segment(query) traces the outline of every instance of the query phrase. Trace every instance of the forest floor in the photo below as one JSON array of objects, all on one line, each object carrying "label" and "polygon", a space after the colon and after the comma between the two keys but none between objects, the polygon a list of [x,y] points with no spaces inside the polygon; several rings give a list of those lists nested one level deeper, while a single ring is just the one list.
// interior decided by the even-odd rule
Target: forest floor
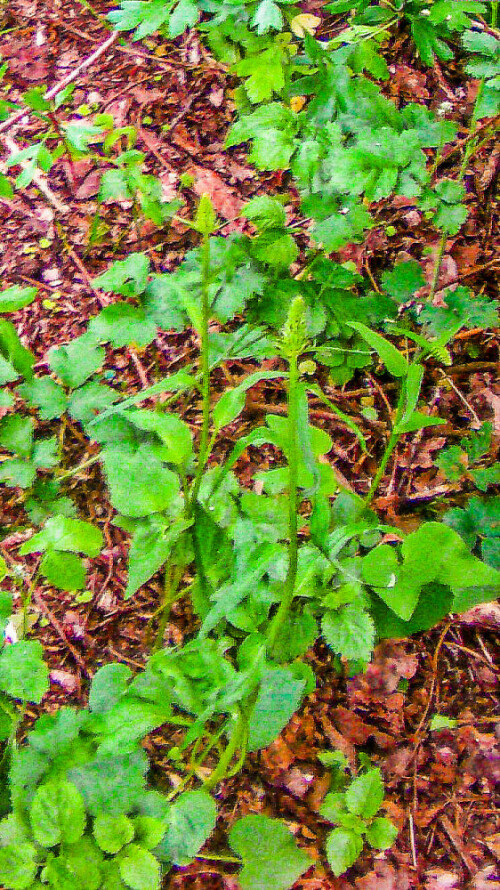
[{"label": "forest floor", "polygon": [[[499,609],[493,604],[409,639],[380,644],[366,673],[347,681],[334,671],[328,650],[319,644],[308,655],[318,677],[318,686],[277,742],[259,754],[250,756],[241,774],[224,782],[218,793],[220,838],[237,816],[258,811],[283,818],[317,863],[295,886],[300,890],[450,890],[465,887],[483,890],[499,888],[499,816],[493,791],[500,778],[500,727],[497,698]],[[280,174],[258,175],[247,163],[244,148],[224,151],[224,137],[232,117],[231,78],[200,44],[196,34],[191,33],[169,45],[156,36],[139,43],[116,43],[77,79],[73,104],[112,114],[117,127],[132,125],[138,132],[137,148],[146,153],[148,170],[161,178],[165,197],[176,197],[181,175],[193,177],[183,194],[192,208],[198,195],[208,191],[227,233],[245,227],[238,214],[248,198],[282,187]],[[100,180],[95,161],[88,157],[71,165],[63,159],[50,171],[50,188],[66,210],[60,212],[34,188],[0,201],[2,284],[37,284],[41,298],[15,316],[19,332],[41,362],[48,348],[78,336],[106,299],[92,287],[92,279],[131,250],[146,250],[156,271],[172,270],[193,243],[193,236],[179,222],[162,231],[149,224],[131,228],[129,206],[114,202],[102,208],[108,231],[100,244],[86,250]],[[122,594],[126,579],[127,536],[114,525],[97,464],[71,482],[72,495],[103,528],[108,546],[93,564],[89,585],[93,598],[85,603],[47,589],[35,597],[34,623],[51,668],[51,689],[42,707],[84,704],[88,679],[101,663],[116,659],[141,668],[147,655],[145,630],[156,605],[160,582],[152,581],[125,604]],[[468,488],[446,481],[432,461],[444,444],[454,444],[480,421],[491,420],[500,436],[500,390],[498,386],[498,339],[479,330],[454,340],[454,367],[433,377],[433,399],[447,423],[415,443],[400,446],[390,480],[374,504],[383,517],[409,531],[447,505],[463,504]],[[3,96],[13,101],[32,86],[53,86],[109,37],[104,24],[75,0],[12,0],[1,8],[0,55],[8,64]],[[351,759],[359,747],[384,771],[389,815],[401,830],[394,848],[384,853],[365,852],[344,878],[333,879],[319,853],[327,828],[318,811],[328,783],[316,755],[334,747]],[[460,234],[448,240],[439,285],[461,282],[494,297],[498,214],[494,185],[500,154],[492,141],[472,157],[466,178],[469,218]],[[452,105],[452,116],[463,123],[459,136],[465,138],[475,91],[450,66],[426,69],[417,63],[403,36],[385,49],[392,75],[384,90],[396,101],[420,100],[434,109],[445,100]],[[425,244],[419,213],[408,198],[385,207],[385,221],[405,220],[396,239],[378,227],[362,243],[340,253],[367,274],[376,273],[385,257],[421,256],[430,269],[438,243]],[[233,890],[237,886],[228,864],[198,860],[191,866],[174,870],[165,881],[169,890]],[[363,424],[360,405],[375,404],[384,410],[393,395],[365,373],[341,389],[344,406]],[[9,530],[2,546],[13,557],[27,522],[11,489],[1,494],[0,521]],[[115,364],[131,392],[153,380],[149,356],[122,349]],[[188,334],[160,334],[157,343],[163,370],[188,362],[195,343]],[[352,465],[342,431],[335,430],[334,463],[355,491],[362,468]],[[185,604],[175,606],[167,635],[180,644],[195,626]],[[87,442],[72,425],[65,431],[75,464],[92,455]],[[157,732],[148,743],[156,772],[165,771],[161,753],[170,742]],[[20,121],[9,134],[20,142],[36,133],[37,121]],[[275,396],[269,387],[246,410],[258,415]],[[430,719],[437,713],[457,722],[454,728],[430,731]],[[384,424],[367,429],[375,443],[386,433]],[[322,2],[302,3],[305,12],[319,12]],[[101,0],[94,5],[103,16],[113,5]],[[243,482],[256,468],[250,464],[242,470]],[[185,417],[192,419],[192,406],[185,404]],[[321,424],[323,411],[311,411]],[[209,848],[217,852],[218,833]]]}]

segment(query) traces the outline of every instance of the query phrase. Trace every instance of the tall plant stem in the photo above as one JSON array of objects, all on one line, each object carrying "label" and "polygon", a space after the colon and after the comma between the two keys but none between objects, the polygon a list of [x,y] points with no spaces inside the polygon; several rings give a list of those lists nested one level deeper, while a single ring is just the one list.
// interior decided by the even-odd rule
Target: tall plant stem
[{"label": "tall plant stem", "polygon": [[289,488],[288,511],[288,522],[289,544],[288,550],[289,564],[283,594],[279,608],[269,628],[268,640],[271,650],[274,645],[279,631],[286,619],[292,604],[297,573],[298,553],[298,488],[299,446],[297,433],[298,421],[298,385],[299,381],[298,364],[298,355],[294,352],[289,360],[288,402]]},{"label": "tall plant stem", "polygon": [[201,382],[202,404],[202,425],[198,453],[198,463],[188,508],[189,516],[191,514],[197,499],[205,467],[208,457],[208,448],[210,425],[210,375],[209,352],[209,294],[210,272],[210,244],[209,235],[204,235],[202,247],[202,273],[201,296],[201,328],[199,332],[201,349]]},{"label": "tall plant stem", "polygon": [[207,791],[213,789],[217,783],[225,777],[235,754],[239,747],[244,733],[245,721],[242,711],[238,709],[233,715],[234,727],[227,745],[216,767],[208,778],[204,783],[204,787]]},{"label": "tall plant stem", "polygon": [[[470,124],[470,133],[473,137],[477,129],[478,111],[484,90],[485,80],[484,76],[480,81],[476,98]],[[475,149],[476,139],[472,138],[467,144],[465,150],[463,159],[459,175],[459,181],[462,181],[465,175],[468,163]]]},{"label": "tall plant stem", "polygon": [[401,418],[403,412],[405,396],[405,385],[403,381],[400,391],[393,427],[378,469],[373,479],[368,493],[365,498],[365,504],[368,506],[371,502],[378,489],[380,482],[384,475],[386,468],[394,450],[400,438],[400,434],[395,431]]},{"label": "tall plant stem", "polygon": [[498,16],[498,10],[499,4],[498,0],[492,0],[491,26],[493,28],[497,28]]},{"label": "tall plant stem", "polygon": [[153,653],[159,650],[163,642],[165,632],[170,615],[171,608],[177,597],[178,588],[181,581],[185,566],[181,552],[176,560],[175,553],[166,565],[164,579],[164,589],[162,603],[160,608],[161,616],[159,622],[155,640],[151,651]]}]

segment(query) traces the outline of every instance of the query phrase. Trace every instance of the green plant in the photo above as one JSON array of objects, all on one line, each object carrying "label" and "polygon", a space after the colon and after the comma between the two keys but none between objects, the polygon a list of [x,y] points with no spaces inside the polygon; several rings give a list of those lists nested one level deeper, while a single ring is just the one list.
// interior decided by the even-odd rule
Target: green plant
[{"label": "green plant", "polygon": [[361,854],[365,841],[376,850],[385,850],[392,846],[398,832],[396,827],[388,818],[377,815],[383,806],[384,786],[380,769],[371,766],[367,757],[363,756],[363,767],[356,777],[350,776],[348,764],[344,754],[337,752],[324,752],[320,757],[321,762],[332,770],[331,787],[322,804],[320,812],[324,819],[336,826],[326,837],[326,851],[328,862],[335,876],[340,876],[353,865]]},{"label": "green plant", "polygon": [[480,429],[461,440],[460,445],[451,446],[444,449],[436,458],[435,463],[449,481],[456,482],[464,478],[470,478],[479,490],[485,492],[490,485],[500,484],[500,463],[496,462],[486,467],[478,467],[474,465],[481,463],[490,451],[491,445],[492,423],[484,423]]}]

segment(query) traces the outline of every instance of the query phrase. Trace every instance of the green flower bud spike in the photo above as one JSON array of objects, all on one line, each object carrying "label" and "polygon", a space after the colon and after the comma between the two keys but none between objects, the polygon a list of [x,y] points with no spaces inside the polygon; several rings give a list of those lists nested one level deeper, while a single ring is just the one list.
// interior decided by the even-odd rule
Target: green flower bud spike
[{"label": "green flower bud spike", "polygon": [[282,337],[280,345],[280,351],[284,358],[289,359],[295,359],[306,350],[308,343],[306,323],[305,303],[302,297],[298,296],[293,301],[290,306],[287,319],[282,331]]}]

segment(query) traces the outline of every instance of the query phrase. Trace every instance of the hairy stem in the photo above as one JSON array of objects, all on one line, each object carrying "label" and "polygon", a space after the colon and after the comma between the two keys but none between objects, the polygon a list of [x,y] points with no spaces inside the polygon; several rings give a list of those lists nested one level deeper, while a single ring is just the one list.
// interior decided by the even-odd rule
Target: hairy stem
[{"label": "hairy stem", "polygon": [[288,522],[289,544],[288,548],[289,564],[281,603],[269,629],[268,641],[271,649],[274,645],[279,631],[286,619],[292,604],[297,573],[298,551],[298,489],[299,445],[297,432],[298,422],[298,387],[299,379],[297,354],[293,353],[289,359],[288,404],[288,419],[289,477]]},{"label": "hairy stem", "polygon": [[201,344],[201,369],[202,417],[202,425],[198,453],[198,464],[192,489],[188,512],[190,516],[197,499],[209,452],[208,448],[210,425],[210,380],[209,347],[208,339],[209,335],[209,294],[210,272],[210,241],[208,235],[204,235],[202,247],[201,317],[201,330],[199,331]]}]

